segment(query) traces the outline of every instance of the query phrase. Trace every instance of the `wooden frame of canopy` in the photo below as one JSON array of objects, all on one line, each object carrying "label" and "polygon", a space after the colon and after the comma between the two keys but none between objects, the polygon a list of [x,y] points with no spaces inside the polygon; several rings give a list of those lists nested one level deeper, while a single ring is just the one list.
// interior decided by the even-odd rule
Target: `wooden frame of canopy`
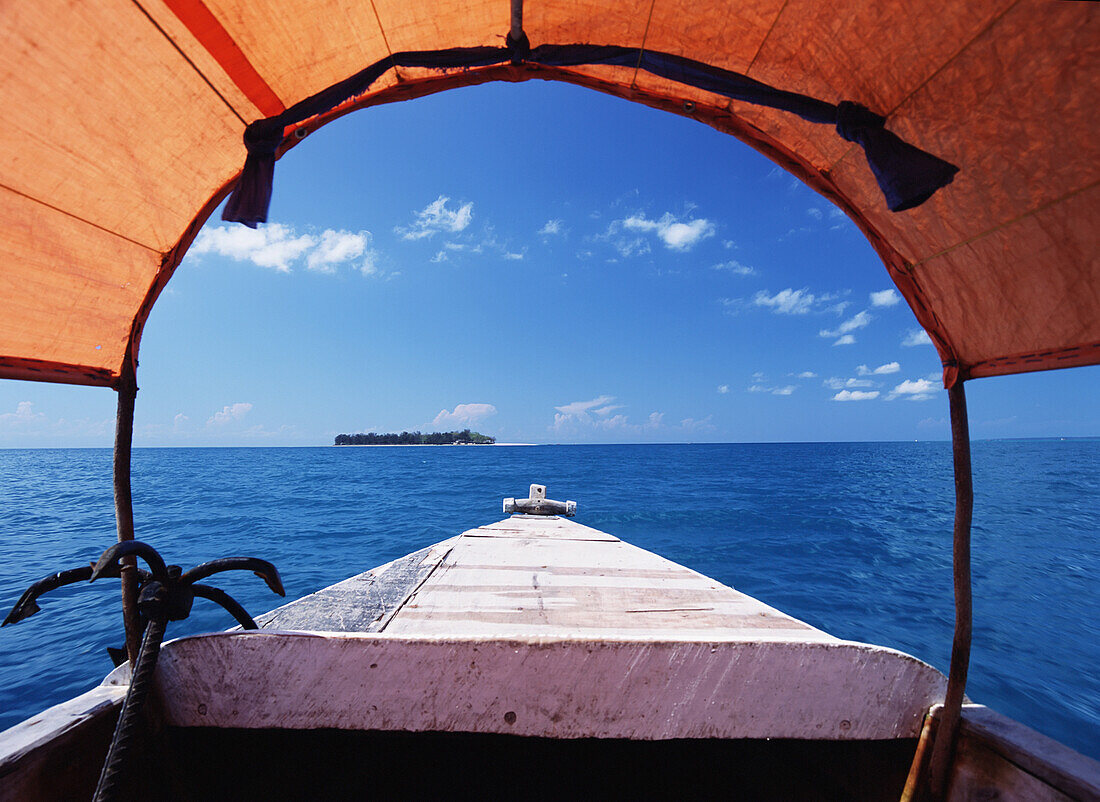
[{"label": "wooden frame of canopy", "polygon": [[[637,0],[615,7],[593,0],[570,4],[529,0],[525,26],[523,0],[421,5],[385,0],[343,8],[337,0],[313,0],[313,14],[296,13],[295,25],[269,24],[279,11],[233,0],[112,0],[103,8],[52,8],[49,1],[15,7],[0,32],[0,63],[12,78],[2,86],[7,109],[21,109],[0,132],[0,209],[6,220],[0,246],[0,377],[107,386],[119,391],[114,473],[119,540],[134,537],[128,472],[141,331],[155,302],[207,218],[242,181],[240,139],[265,121],[269,164],[314,130],[350,111],[488,81],[561,80],[699,120],[746,142],[841,207],[864,233],[941,355],[950,399],[957,507],[954,531],[956,626],[947,699],[932,762],[933,788],[942,790],[965,684],[970,642],[969,534],[973,500],[964,383],[969,378],[1100,363],[1100,172],[1095,91],[1100,75],[1099,13],[1090,4],[995,0],[924,10],[910,4],[855,0],[832,8],[807,0],[757,0],[735,4],[684,4],[677,0]],[[821,108],[849,102],[868,107],[901,138],[961,167],[960,178],[919,208],[893,215],[885,208],[871,151],[859,134],[843,137],[865,148],[871,168],[852,152],[859,149],[821,127]],[[145,140],[105,133],[104,109],[153,128]],[[133,570],[124,572],[124,611],[131,659],[137,644]],[[327,97],[366,63],[381,67],[367,84]],[[770,106],[746,101],[758,85],[787,97]],[[588,61],[551,56],[545,47],[588,48]],[[106,169],[73,156],[82,147],[97,148]],[[471,62],[431,62],[430,55],[477,53]],[[122,45],[112,50],[94,35],[113,27]],[[283,120],[294,108],[324,95],[326,102]],[[179,176],[175,159],[197,157]],[[487,55],[503,38],[508,55]],[[729,75],[747,82],[727,92]]]}]

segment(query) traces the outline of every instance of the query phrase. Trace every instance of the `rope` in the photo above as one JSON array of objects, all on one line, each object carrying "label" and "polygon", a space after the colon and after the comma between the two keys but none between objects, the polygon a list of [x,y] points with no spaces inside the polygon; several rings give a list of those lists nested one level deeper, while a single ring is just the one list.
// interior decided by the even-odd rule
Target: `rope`
[{"label": "rope", "polygon": [[146,628],[128,691],[125,697],[109,750],[95,791],[94,802],[105,802],[120,798],[119,793],[127,764],[126,759],[139,728],[142,710],[150,688],[166,627],[165,620],[150,620]]}]

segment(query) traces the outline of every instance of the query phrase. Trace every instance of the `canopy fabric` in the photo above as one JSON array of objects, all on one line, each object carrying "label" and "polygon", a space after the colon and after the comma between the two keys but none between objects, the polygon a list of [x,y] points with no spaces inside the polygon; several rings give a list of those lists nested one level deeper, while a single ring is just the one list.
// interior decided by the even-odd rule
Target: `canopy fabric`
[{"label": "canopy fabric", "polygon": [[[551,79],[575,83],[696,119],[747,142],[836,203],[861,227],[942,356],[948,386],[958,379],[1100,363],[1100,113],[1100,10],[1092,3],[984,0],[927,7],[897,0],[744,0],[687,4],[680,0],[526,0],[521,23],[531,47],[584,44],[638,49],[686,59],[829,104],[855,102],[886,118],[886,128],[902,140],[960,168],[953,181],[915,209],[892,213],[858,145],[793,113],[729,98],[634,66],[618,64],[551,66],[521,60],[470,67],[388,66],[364,91],[285,129],[282,147],[309,146],[307,133],[355,109],[491,80]],[[8,4],[0,28],[0,94],[5,118],[0,140],[0,377],[113,386],[137,352],[144,320],[199,228],[236,182],[247,154],[242,140],[247,123],[273,116],[398,53],[504,47],[513,17],[508,0],[414,0],[251,2],[240,0],[100,0],[93,4],[39,0]]]}]

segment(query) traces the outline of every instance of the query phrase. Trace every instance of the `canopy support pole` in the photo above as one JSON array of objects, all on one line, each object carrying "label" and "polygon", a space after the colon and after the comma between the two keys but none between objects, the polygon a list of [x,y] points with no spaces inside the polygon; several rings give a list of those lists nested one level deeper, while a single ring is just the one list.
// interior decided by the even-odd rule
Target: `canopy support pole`
[{"label": "canopy support pole", "polygon": [[[115,509],[118,541],[134,540],[134,522],[130,479],[133,420],[137,387],[134,365],[128,348],[121,375],[117,384],[118,400],[114,448],[113,477]],[[122,602],[127,654],[132,668],[136,662],[140,647],[142,634],[137,605],[138,577],[136,567],[136,556],[124,557],[121,563]]]},{"label": "canopy support pole", "polygon": [[954,565],[953,571],[956,619],[948,683],[942,711],[938,724],[930,767],[930,790],[934,799],[944,799],[947,790],[969,666],[972,630],[972,608],[970,538],[973,507],[973,487],[967,411],[963,381],[959,380],[948,390],[950,407],[956,501],[953,543]]},{"label": "canopy support pole", "polygon": [[510,6],[511,10],[510,25],[510,35],[513,41],[519,41],[523,34],[523,0],[511,0]]}]

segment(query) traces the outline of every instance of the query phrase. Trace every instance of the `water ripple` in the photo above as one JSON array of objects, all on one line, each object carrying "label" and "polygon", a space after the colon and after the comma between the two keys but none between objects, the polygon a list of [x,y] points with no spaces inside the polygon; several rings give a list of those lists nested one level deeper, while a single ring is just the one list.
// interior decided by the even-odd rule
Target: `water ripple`
[{"label": "water ripple", "polygon": [[[278,564],[291,599],[477,525],[500,519],[500,498],[524,495],[531,480],[548,484],[552,497],[578,499],[581,521],[713,576],[838,636],[900,648],[944,669],[948,663],[953,622],[950,549],[954,498],[948,443],[679,445],[483,448],[136,449],[132,463],[137,537],[153,542],[171,561],[186,565],[229,554],[260,555]],[[1097,758],[1100,753],[1100,628],[1100,441],[1000,441],[974,443],[976,500],[974,529],[975,631],[969,695]],[[110,451],[102,450],[0,451],[0,605],[10,605],[28,583],[50,572],[94,559],[114,538]],[[104,647],[121,641],[117,585],[95,585],[51,593],[40,614],[0,634],[0,728],[90,687],[110,668]],[[257,614],[277,603],[255,576],[226,574],[218,582]],[[199,600],[190,620],[172,626],[172,636],[223,628],[230,623],[218,608]]]}]

